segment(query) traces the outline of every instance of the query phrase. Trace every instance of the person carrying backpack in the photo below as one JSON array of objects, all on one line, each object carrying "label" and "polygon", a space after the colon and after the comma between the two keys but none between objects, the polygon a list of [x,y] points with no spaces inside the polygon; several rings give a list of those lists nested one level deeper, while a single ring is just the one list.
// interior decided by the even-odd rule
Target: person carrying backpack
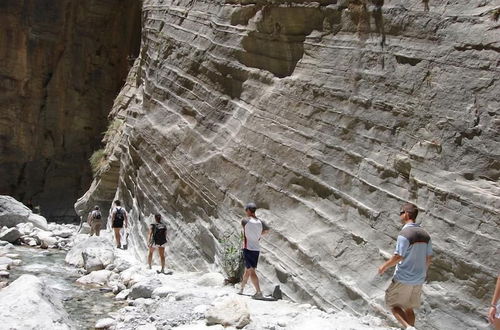
[{"label": "person carrying backpack", "polygon": [[167,228],[165,223],[161,221],[161,214],[155,214],[155,221],[151,224],[148,235],[148,245],[149,249],[148,260],[149,269],[153,268],[152,267],[152,261],[154,250],[157,247],[159,253],[161,265],[161,273],[164,273],[165,265],[165,249],[167,241]]},{"label": "person carrying backpack", "polygon": [[87,221],[90,226],[90,236],[94,235],[98,236],[100,235],[101,225],[101,219],[102,217],[99,206],[95,206],[93,211],[90,212],[88,216]]},{"label": "person carrying backpack", "polygon": [[127,214],[124,208],[121,207],[121,203],[118,199],[114,201],[115,206],[114,210],[112,212],[111,218],[112,226],[114,233],[115,239],[117,246],[117,248],[121,249],[121,231],[123,227],[127,228],[128,226],[128,219]]}]

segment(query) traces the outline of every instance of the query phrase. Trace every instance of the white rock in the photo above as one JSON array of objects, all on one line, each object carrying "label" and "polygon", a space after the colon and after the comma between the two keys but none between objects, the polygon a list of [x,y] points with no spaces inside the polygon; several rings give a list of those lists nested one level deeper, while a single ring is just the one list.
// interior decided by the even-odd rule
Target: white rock
[{"label": "white rock", "polygon": [[28,218],[27,221],[28,222],[32,224],[34,225],[32,226],[39,228],[43,230],[48,230],[48,226],[46,218],[38,214],[31,213]]},{"label": "white rock", "polygon": [[112,273],[111,271],[107,270],[97,270],[99,271],[94,271],[87,275],[83,276],[76,280],[76,282],[82,284],[105,285],[107,282]]},{"label": "white rock", "polygon": [[79,238],[67,254],[65,260],[67,263],[78,267],[84,267],[84,260],[82,254],[84,251],[88,257],[95,258],[103,265],[103,269],[114,261],[114,249],[112,244],[107,238],[94,236],[90,237],[86,236],[82,237],[84,235],[79,235],[78,234]]},{"label": "white rock", "polygon": [[22,260],[16,259],[12,261],[12,265],[14,266],[18,266],[22,264]]},{"label": "white rock", "polygon": [[153,290],[151,297],[154,298],[158,297],[162,298],[168,296],[169,294],[176,293],[176,290],[174,290],[170,287],[166,286],[162,286]]},{"label": "white rock", "polygon": [[9,253],[4,256],[12,259],[16,259],[20,258],[20,255],[15,253]]},{"label": "white rock", "polygon": [[10,270],[10,265],[8,264],[0,264],[0,271],[5,271]]},{"label": "white rock", "polygon": [[208,309],[205,315],[207,325],[211,325],[220,324],[225,327],[229,326],[233,326],[237,328],[241,328],[245,326],[250,323],[250,316],[248,308],[246,303],[242,299],[238,297],[232,296],[222,301],[217,303],[213,306]]},{"label": "white rock", "polygon": [[14,261],[10,258],[6,257],[0,257],[0,265],[13,265]]},{"label": "white rock", "polygon": [[89,224],[85,222],[82,225],[82,226],[78,232],[80,234],[88,234],[86,235],[90,234],[91,229]]},{"label": "white rock", "polygon": [[72,236],[73,235],[73,231],[69,229],[64,229],[60,230],[54,230],[53,233],[56,236],[64,238],[68,238]]},{"label": "white rock", "polygon": [[131,287],[131,291],[129,295],[129,298],[133,299],[142,298],[151,298],[152,296],[153,291],[157,288],[161,286],[161,282],[157,279],[149,279],[145,280],[135,284]]},{"label": "white rock", "polygon": [[198,279],[196,283],[197,284],[201,286],[212,286],[210,287],[223,286],[224,284],[224,277],[221,273],[212,272],[210,273],[205,274]]},{"label": "white rock", "polygon": [[111,318],[103,318],[105,319],[101,319],[96,322],[95,327],[97,329],[105,329],[109,328],[115,324],[115,320]]},{"label": "white rock", "polygon": [[9,244],[9,242],[1,240],[0,241],[0,246],[4,246],[8,244]]},{"label": "white rock", "polygon": [[0,195],[0,226],[14,227],[19,223],[26,222],[30,214],[32,214],[31,210],[27,207],[15,199],[9,196]]},{"label": "white rock", "polygon": [[8,278],[10,277],[10,273],[7,271],[0,271],[0,278]]},{"label": "white rock", "polygon": [[227,329],[222,326],[223,325],[219,325],[207,326],[207,325],[203,323],[198,322],[193,324],[188,324],[182,325],[178,327],[175,327],[175,330],[222,330]]},{"label": "white rock", "polygon": [[126,290],[122,290],[121,292],[116,295],[115,299],[118,300],[123,300],[127,299],[129,294],[131,290],[129,289],[124,289]]},{"label": "white rock", "polygon": [[34,226],[32,223],[20,223],[16,225],[16,226],[20,232],[24,235],[28,235],[33,232]]},{"label": "white rock", "polygon": [[32,275],[23,275],[8,286],[0,291],[0,323],[3,329],[49,329],[60,330],[72,328],[70,322],[61,302],[60,298],[54,291],[38,278]]},{"label": "white rock", "polygon": [[5,231],[0,234],[0,240],[6,241],[12,243],[18,240],[21,236],[21,234],[17,228],[9,228],[9,229]]},{"label": "white rock", "polygon": [[156,326],[154,324],[148,323],[149,324],[141,325],[135,328],[137,330],[157,330]]}]

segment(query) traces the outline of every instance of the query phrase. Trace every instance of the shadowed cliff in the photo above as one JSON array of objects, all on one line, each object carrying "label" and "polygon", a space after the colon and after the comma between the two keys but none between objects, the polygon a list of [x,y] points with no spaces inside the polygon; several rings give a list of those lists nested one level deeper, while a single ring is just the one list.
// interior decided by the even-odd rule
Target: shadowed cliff
[{"label": "shadowed cliff", "polygon": [[76,215],[72,209],[73,202],[89,187],[92,177],[88,159],[93,151],[99,148],[102,133],[107,127],[107,115],[114,99],[122,86],[132,62],[139,50],[140,38],[141,2],[136,0],[118,1],[35,0],[17,1],[6,0],[0,3],[0,148],[0,194],[11,195],[24,202],[31,199],[35,205],[40,205],[44,215],[52,220],[73,221]]}]

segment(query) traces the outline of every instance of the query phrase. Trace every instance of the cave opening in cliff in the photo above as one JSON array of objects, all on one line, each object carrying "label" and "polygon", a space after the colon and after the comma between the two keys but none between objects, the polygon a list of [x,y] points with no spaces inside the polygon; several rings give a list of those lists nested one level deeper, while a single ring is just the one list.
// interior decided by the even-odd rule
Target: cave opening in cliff
[{"label": "cave opening in cliff", "polygon": [[141,1],[135,0],[96,2],[69,0],[30,0],[22,2],[7,2],[0,12],[0,49],[3,59],[0,63],[0,104],[3,110],[0,126],[0,194],[10,195],[25,203],[40,207],[41,213],[52,221],[73,222],[78,220],[73,208],[75,201],[89,188],[92,178],[91,168],[88,160],[94,151],[101,148],[103,135],[108,125],[108,115],[114,99],[123,85],[134,60],[138,56],[141,37]]}]

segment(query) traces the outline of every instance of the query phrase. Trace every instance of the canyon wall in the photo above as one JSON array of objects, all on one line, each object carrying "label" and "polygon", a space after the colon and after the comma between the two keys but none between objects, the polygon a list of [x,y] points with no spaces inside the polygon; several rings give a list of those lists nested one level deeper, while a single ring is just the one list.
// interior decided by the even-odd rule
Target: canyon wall
[{"label": "canyon wall", "polygon": [[96,203],[108,208],[113,198],[120,198],[131,214],[131,246],[138,256],[145,257],[145,233],[154,213],[160,212],[169,224],[170,235],[168,262],[178,270],[207,270],[221,265],[221,243],[229,233],[239,233],[244,203],[254,200],[260,208],[256,214],[269,223],[273,230],[262,240],[263,251],[258,271],[267,288],[279,283],[288,299],[313,303],[328,311],[346,310],[355,314],[384,313],[383,298],[391,274],[378,277],[376,268],[394,252],[395,240],[400,229],[399,210],[403,202],[412,201],[421,209],[418,219],[432,236],[435,255],[424,291],[424,303],[418,313],[417,327],[424,329],[486,329],[486,310],[500,266],[497,256],[500,252],[500,135],[500,60],[499,23],[494,17],[499,8],[493,1],[334,1],[269,1],[149,0],[144,2],[141,51],[110,114],[118,129],[106,139],[105,159],[90,189],[76,204],[77,212],[84,214]]},{"label": "canyon wall", "polygon": [[88,160],[94,150],[99,149],[103,133],[108,125],[107,116],[115,98],[123,84],[132,62],[137,55],[140,44],[141,2],[137,0],[78,1],[74,0],[5,0],[0,4],[0,194],[10,195],[26,203],[30,198],[35,205],[40,205],[44,215],[52,220],[71,221],[76,217],[73,208],[74,201],[85,192],[93,179]]}]

